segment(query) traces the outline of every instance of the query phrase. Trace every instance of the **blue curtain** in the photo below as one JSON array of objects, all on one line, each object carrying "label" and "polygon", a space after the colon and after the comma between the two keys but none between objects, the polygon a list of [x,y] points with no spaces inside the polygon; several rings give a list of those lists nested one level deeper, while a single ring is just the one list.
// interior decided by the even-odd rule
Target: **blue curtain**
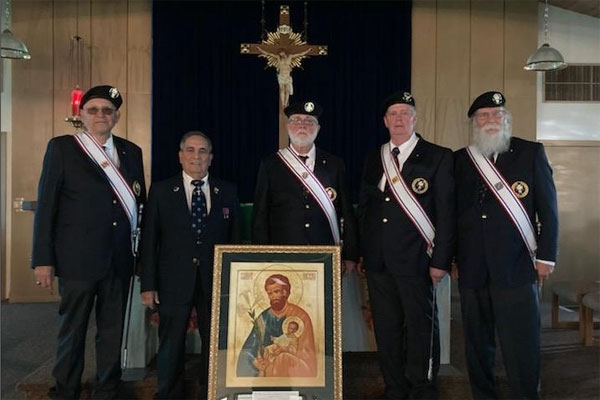
[{"label": "blue curtain", "polygon": [[[210,136],[213,142],[214,159],[210,170],[212,174],[237,183],[242,202],[252,202],[255,180],[260,160],[278,149],[278,87],[275,69],[266,67],[266,60],[257,56],[240,54],[240,43],[256,43],[260,41],[261,5],[259,1],[241,2],[164,1],[153,2],[153,94],[152,117],[152,181],[164,179],[180,171],[177,154],[180,138],[187,130],[201,130]],[[387,140],[380,107],[382,99],[394,91],[410,89],[411,41],[411,1],[381,2],[314,2],[308,2],[308,43],[328,45],[329,55],[304,59],[302,69],[293,69],[294,95],[291,100],[311,99],[324,106],[317,146],[345,159],[352,196],[356,202],[363,160],[366,152]],[[292,29],[297,33],[303,30],[304,2],[267,2],[265,8],[267,31],[275,31],[278,24],[280,4],[290,4]]]}]

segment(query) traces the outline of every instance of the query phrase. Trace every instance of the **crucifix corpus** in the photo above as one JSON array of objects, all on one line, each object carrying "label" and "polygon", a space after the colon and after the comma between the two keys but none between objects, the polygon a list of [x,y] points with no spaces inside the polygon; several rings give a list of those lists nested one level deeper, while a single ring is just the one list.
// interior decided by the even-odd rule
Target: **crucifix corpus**
[{"label": "crucifix corpus", "polygon": [[289,96],[293,95],[293,82],[291,74],[292,70],[301,66],[302,59],[312,56],[322,56],[327,55],[327,45],[308,45],[300,33],[293,32],[291,28],[289,6],[281,4],[279,16],[279,26],[275,32],[267,32],[267,38],[260,43],[241,43],[240,48],[241,54],[253,54],[267,59],[267,68],[272,66],[276,69],[279,88],[279,148],[287,147],[288,141],[286,126],[286,119],[283,111],[289,102]]}]

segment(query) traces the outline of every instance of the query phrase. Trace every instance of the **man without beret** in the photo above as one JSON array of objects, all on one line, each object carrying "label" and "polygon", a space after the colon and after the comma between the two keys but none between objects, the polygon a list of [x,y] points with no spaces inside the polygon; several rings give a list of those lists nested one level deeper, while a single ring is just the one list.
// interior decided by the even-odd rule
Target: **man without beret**
[{"label": "man without beret", "polygon": [[84,132],[55,137],[48,143],[38,188],[38,201],[34,224],[32,264],[37,285],[42,288],[52,287],[55,275],[59,278],[58,289],[61,296],[59,309],[60,323],[57,344],[57,357],[53,372],[57,384],[50,389],[49,396],[54,399],[79,398],[84,361],[86,331],[91,311],[95,308],[97,330],[96,339],[96,371],[93,398],[115,398],[121,375],[121,338],[128,295],[129,280],[133,270],[132,235],[136,228],[138,204],[143,203],[146,195],[141,149],[133,143],[112,134],[112,130],[119,120],[122,98],[117,88],[105,85],[94,87],[84,94],[80,106]]},{"label": "man without beret", "polygon": [[[369,153],[365,161],[360,194],[359,217],[361,248],[368,285],[380,363],[385,383],[384,399],[437,398],[435,383],[439,366],[439,331],[436,313],[432,333],[433,290],[450,269],[451,260],[454,253],[454,192],[453,159],[451,150],[436,145],[427,141],[414,131],[417,115],[414,98],[408,91],[391,94],[382,104],[383,121],[389,133],[390,141]],[[430,380],[428,376],[430,355],[433,359]],[[433,336],[433,350],[429,347]]]},{"label": "man without beret", "polygon": [[513,398],[538,398],[540,371],[540,320],[538,287],[553,271],[557,253],[558,226],[556,193],[551,169],[541,144],[513,137],[511,115],[505,107],[506,100],[501,92],[491,91],[482,94],[475,99],[467,114],[472,126],[470,146],[457,151],[455,155],[455,167],[457,202],[457,241],[456,266],[453,270],[453,277],[458,278],[465,338],[466,358],[473,398],[498,398],[494,383],[495,337],[497,333],[501,345],[504,363]]},{"label": "man without beret", "polygon": [[[322,107],[314,101],[301,101],[289,105],[284,111],[288,118],[287,125],[290,145],[284,150],[291,161],[282,157],[282,151],[271,155],[262,161],[258,172],[253,209],[252,230],[252,243],[261,244],[302,245],[336,245],[335,230],[342,235],[343,243],[342,256],[345,269],[349,272],[354,270],[358,256],[356,223],[347,189],[344,163],[341,159],[315,146],[314,142],[320,129],[319,118],[322,112]],[[328,203],[332,205],[330,216],[319,204]],[[309,177],[314,177],[312,190],[306,186]],[[317,201],[318,192],[322,194],[321,202]]]}]

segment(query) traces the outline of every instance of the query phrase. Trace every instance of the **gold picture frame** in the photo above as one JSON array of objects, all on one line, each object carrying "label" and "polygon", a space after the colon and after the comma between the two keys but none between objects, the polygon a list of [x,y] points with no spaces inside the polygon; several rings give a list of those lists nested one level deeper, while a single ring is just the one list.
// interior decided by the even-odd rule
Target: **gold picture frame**
[{"label": "gold picture frame", "polygon": [[341,254],[339,246],[292,246],[216,245],[215,250],[212,302],[208,400],[239,400],[248,399],[260,392],[267,396],[272,392],[284,393],[280,398],[325,399],[342,400],[341,319]]}]

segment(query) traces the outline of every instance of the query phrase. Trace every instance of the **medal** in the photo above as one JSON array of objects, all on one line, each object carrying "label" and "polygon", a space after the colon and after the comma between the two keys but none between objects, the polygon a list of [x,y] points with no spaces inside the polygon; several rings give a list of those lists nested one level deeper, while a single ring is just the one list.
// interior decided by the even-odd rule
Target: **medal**
[{"label": "medal", "polygon": [[511,186],[511,188],[515,194],[519,199],[521,199],[527,196],[529,192],[529,188],[527,184],[523,181],[515,181]]},{"label": "medal", "polygon": [[429,186],[428,181],[424,178],[418,177],[420,178],[415,178],[412,182],[411,187],[414,192],[418,194],[423,194],[428,190]]}]

